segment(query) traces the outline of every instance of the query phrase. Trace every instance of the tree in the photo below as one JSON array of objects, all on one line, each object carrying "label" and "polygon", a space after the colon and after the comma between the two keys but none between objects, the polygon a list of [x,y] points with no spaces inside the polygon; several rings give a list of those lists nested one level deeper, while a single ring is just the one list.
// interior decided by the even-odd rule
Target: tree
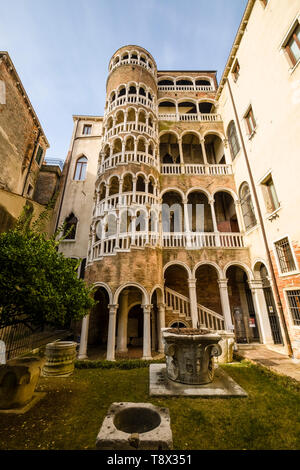
[{"label": "tree", "polygon": [[65,327],[69,325],[71,320],[79,320],[84,317],[95,303],[92,296],[92,288],[88,288],[82,279],[77,279],[77,272],[80,261],[66,258],[58,250],[59,243],[56,239],[58,231],[50,239],[42,229],[49,217],[51,205],[33,223],[33,214],[25,204],[23,211],[14,228],[5,233],[0,234],[0,327],[20,323],[27,323],[38,326],[46,324]]}]

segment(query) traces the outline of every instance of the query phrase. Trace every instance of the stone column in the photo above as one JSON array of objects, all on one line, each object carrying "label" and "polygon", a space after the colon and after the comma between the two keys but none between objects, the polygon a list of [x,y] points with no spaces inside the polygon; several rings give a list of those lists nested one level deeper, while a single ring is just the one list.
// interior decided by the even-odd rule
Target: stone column
[{"label": "stone column", "polygon": [[127,336],[128,314],[128,295],[129,291],[127,290],[123,290],[121,296],[120,303],[120,307],[118,323],[117,351],[120,352],[126,352],[128,351],[127,344]]},{"label": "stone column", "polygon": [[236,214],[238,222],[240,232],[245,232],[244,218],[243,217],[241,208],[241,204],[239,200],[236,200],[234,201]]},{"label": "stone column", "polygon": [[135,245],[136,243],[136,215],[135,215],[131,217],[131,245]]},{"label": "stone column", "polygon": [[241,305],[243,319],[247,341],[249,343],[253,336],[251,329],[249,327],[249,312],[247,299],[245,289],[245,285],[243,281],[239,282],[237,282],[237,287],[238,287]]},{"label": "stone column", "polygon": [[205,145],[205,139],[201,139],[201,146],[203,157],[204,165],[207,165],[208,164],[207,159],[207,157]]},{"label": "stone column", "polygon": [[79,360],[86,359],[87,359],[87,345],[88,339],[89,319],[89,314],[88,314],[83,318],[82,323],[81,329],[80,344],[78,358]]},{"label": "stone column", "polygon": [[136,202],[136,188],[137,178],[135,175],[132,180],[133,182],[133,190],[132,203],[135,204]]},{"label": "stone column", "polygon": [[155,350],[156,341],[157,337],[157,327],[156,320],[157,316],[155,311],[153,307],[151,310],[151,319],[152,331],[151,346],[152,350]]},{"label": "stone column", "polygon": [[213,226],[214,233],[216,233],[216,245],[217,247],[221,246],[219,233],[218,229],[216,216],[214,203],[214,199],[213,198],[209,200],[209,202],[211,210]]},{"label": "stone column", "polygon": [[182,139],[178,139],[179,152],[180,160],[180,164],[183,165],[184,163],[183,154],[182,143]]},{"label": "stone column", "polygon": [[121,216],[120,213],[119,213],[116,219],[116,243],[115,248],[118,249],[120,248],[119,240],[120,238],[120,227],[121,219],[120,221]]},{"label": "stone column", "polygon": [[234,330],[234,326],[232,322],[231,312],[229,299],[228,290],[228,279],[219,279],[218,281],[219,287],[220,297],[222,309],[223,317],[224,315],[225,330],[232,331]]},{"label": "stone column", "polygon": [[162,337],[162,328],[165,328],[165,304],[161,303],[159,305],[158,303],[159,313],[158,321],[159,325],[158,344],[158,351],[162,353],[164,352],[164,347]]},{"label": "stone column", "polygon": [[126,142],[124,141],[122,141],[122,152],[121,161],[124,162],[125,162],[125,152]]},{"label": "stone column", "polygon": [[142,305],[144,316],[144,324],[143,345],[143,355],[142,359],[146,360],[150,360],[152,359],[151,352],[151,331],[150,314],[152,305]]},{"label": "stone column", "polygon": [[196,279],[190,278],[188,281],[189,292],[190,306],[191,312],[192,326],[193,328],[197,328],[198,320],[197,301],[196,286]]},{"label": "stone column", "polygon": [[190,224],[189,215],[187,199],[183,201],[184,211],[184,231],[186,236],[186,240],[187,248],[191,246],[191,235]]},{"label": "stone column", "polygon": [[252,293],[254,306],[255,310],[258,327],[261,339],[264,344],[274,344],[272,333],[270,325],[268,312],[266,304],[265,299],[262,282],[261,280],[253,280],[248,282]]},{"label": "stone column", "polygon": [[108,304],[109,312],[109,324],[108,328],[107,349],[107,360],[112,361],[116,360],[115,359],[115,347],[116,325],[116,318],[117,314],[118,304],[110,304],[109,306]]}]

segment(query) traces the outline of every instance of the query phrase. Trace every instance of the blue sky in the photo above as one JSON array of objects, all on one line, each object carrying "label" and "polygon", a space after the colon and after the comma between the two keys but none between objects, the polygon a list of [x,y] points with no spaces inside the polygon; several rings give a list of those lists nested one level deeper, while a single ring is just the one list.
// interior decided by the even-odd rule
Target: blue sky
[{"label": "blue sky", "polygon": [[73,124],[72,114],[103,115],[108,62],[113,53],[120,47],[127,44],[136,44],[145,48],[153,55],[159,69],[217,70],[220,79],[247,2],[247,0],[16,0],[8,1],[0,0],[0,49],[8,51],[37,114],[50,144],[47,156],[65,159],[70,142]]}]

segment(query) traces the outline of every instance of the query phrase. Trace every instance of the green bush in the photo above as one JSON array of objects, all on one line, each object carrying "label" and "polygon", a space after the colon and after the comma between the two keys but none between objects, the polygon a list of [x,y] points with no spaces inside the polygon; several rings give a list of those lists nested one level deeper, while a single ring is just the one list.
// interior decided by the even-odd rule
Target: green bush
[{"label": "green bush", "polygon": [[148,367],[151,363],[164,363],[165,361],[161,359],[159,360],[153,360],[149,361],[136,359],[129,360],[110,361],[104,360],[86,360],[78,361],[80,360],[75,361],[75,367],[79,369],[120,369],[125,370]]}]

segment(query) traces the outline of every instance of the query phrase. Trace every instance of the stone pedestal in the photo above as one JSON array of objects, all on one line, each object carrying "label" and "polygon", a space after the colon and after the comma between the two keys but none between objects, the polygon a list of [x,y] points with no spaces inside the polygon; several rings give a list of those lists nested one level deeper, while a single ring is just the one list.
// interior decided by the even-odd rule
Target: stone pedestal
[{"label": "stone pedestal", "polygon": [[45,360],[41,358],[29,357],[25,357],[8,361],[7,364],[0,366],[0,408],[5,410],[21,408],[30,402],[32,398]]},{"label": "stone pedestal", "polygon": [[43,369],[43,376],[57,376],[64,377],[68,376],[72,374],[74,370],[74,363],[76,356],[76,349],[77,343],[70,341],[59,341],[52,343],[47,343],[45,351],[46,361],[45,365]]},{"label": "stone pedestal", "polygon": [[213,357],[219,356],[222,352],[218,343],[222,337],[214,333],[210,333],[209,330],[177,329],[170,329],[164,331],[165,348],[167,377],[176,382],[188,384],[204,384],[212,382],[214,375],[214,368]]},{"label": "stone pedestal", "polygon": [[220,336],[221,336],[221,341],[220,339],[219,344],[222,350],[222,352],[220,356],[218,356],[217,361],[220,364],[225,363],[229,363],[233,361],[233,350],[235,342],[235,336],[233,332],[231,332],[223,330],[219,330],[215,332]]}]

